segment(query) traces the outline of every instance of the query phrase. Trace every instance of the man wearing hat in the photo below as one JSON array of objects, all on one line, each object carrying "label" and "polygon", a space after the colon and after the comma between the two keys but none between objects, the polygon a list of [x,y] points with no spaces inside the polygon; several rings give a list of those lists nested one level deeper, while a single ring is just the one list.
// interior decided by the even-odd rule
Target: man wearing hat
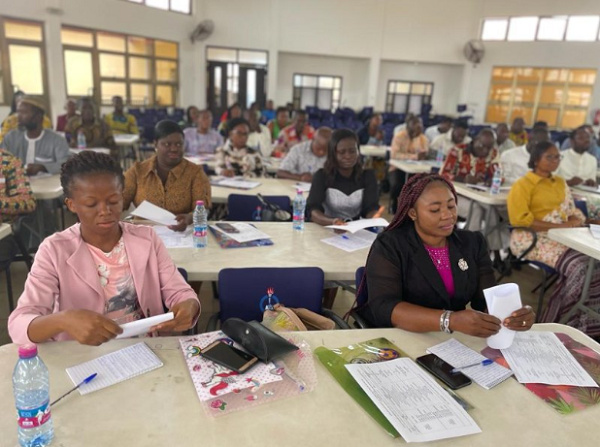
[{"label": "man wearing hat", "polygon": [[[17,112],[16,111],[18,104],[25,95],[25,93],[21,91],[16,91],[13,97],[13,102],[11,106],[11,113],[2,123],[2,127],[0,133],[0,144],[3,138],[12,130],[19,127]],[[52,127],[51,121],[47,115],[44,115],[43,124],[43,128],[47,128],[51,129]]]},{"label": "man wearing hat", "polygon": [[53,131],[43,128],[43,121],[45,108],[42,102],[34,97],[24,96],[17,107],[17,112],[19,128],[11,131],[6,135],[0,147],[4,148],[20,159],[26,168],[26,174],[30,176],[43,172],[59,174],[61,165],[69,158],[69,149],[66,139]]}]

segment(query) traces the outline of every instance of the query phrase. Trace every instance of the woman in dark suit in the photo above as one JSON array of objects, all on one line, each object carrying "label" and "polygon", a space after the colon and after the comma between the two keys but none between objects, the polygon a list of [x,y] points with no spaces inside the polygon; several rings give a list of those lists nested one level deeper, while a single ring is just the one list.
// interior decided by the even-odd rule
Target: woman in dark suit
[{"label": "woman in dark suit", "polygon": [[[501,324],[510,329],[522,331],[530,328],[535,320],[535,315],[529,305],[519,309],[502,322],[495,317],[485,313],[486,306],[482,290],[495,285],[492,266],[484,237],[480,233],[455,229],[457,214],[457,195],[451,183],[439,175],[422,174],[411,177],[402,190],[394,219],[373,245],[366,264],[366,278],[369,294],[369,301],[359,312],[371,325],[379,327],[395,327],[416,332],[442,331],[449,333],[456,331],[480,337],[488,337],[498,332]],[[465,307],[470,303],[471,309]]]}]

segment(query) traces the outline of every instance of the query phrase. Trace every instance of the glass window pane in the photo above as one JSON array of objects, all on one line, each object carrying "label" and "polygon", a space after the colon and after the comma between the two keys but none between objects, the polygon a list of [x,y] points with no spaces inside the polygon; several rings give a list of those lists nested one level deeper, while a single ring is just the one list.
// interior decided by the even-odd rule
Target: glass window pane
[{"label": "glass window pane", "polygon": [[87,51],[82,51],[64,50],[65,69],[67,92],[67,96],[87,96],[93,94],[93,80],[92,57],[92,53]]},{"label": "glass window pane", "polygon": [[171,10],[177,12],[188,14],[190,13],[190,0],[171,0]]},{"label": "glass window pane", "polygon": [[169,106],[174,105],[174,98],[173,87],[166,85],[156,85],[156,97],[155,104],[161,106]]},{"label": "glass window pane", "polygon": [[564,35],[567,23],[567,17],[541,17],[538,28],[537,39],[540,40],[559,41],[563,40]]},{"label": "glass window pane", "polygon": [[427,84],[426,87],[425,94],[430,96],[431,94],[432,96],[433,84]]},{"label": "glass window pane", "polygon": [[136,83],[130,83],[130,99],[129,104],[139,106],[144,105],[152,105],[152,100],[151,95],[152,89],[150,84]]},{"label": "glass window pane", "polygon": [[246,82],[247,88],[246,103],[244,107],[249,108],[252,103],[256,101],[256,70],[247,70],[247,77]]},{"label": "glass window pane", "polygon": [[566,41],[595,41],[598,35],[598,26],[600,22],[600,16],[569,16],[566,34]]},{"label": "glass window pane", "polygon": [[534,103],[537,90],[537,85],[517,84],[514,90],[514,103]]},{"label": "glass window pane", "polygon": [[260,65],[267,65],[267,53],[262,51],[255,51],[239,50],[238,59],[238,63],[244,63]]},{"label": "glass window pane", "polygon": [[312,87],[317,87],[317,82],[318,78],[315,76],[302,76],[302,86],[305,87],[309,87],[314,88]]},{"label": "glass window pane", "polygon": [[410,112],[416,115],[420,115],[421,113],[423,101],[423,97],[419,95],[411,95],[409,101],[409,107],[408,112]]},{"label": "glass window pane", "polygon": [[316,89],[314,88],[302,88],[301,92],[301,96],[300,107],[303,109],[308,106],[315,106],[316,104],[315,99],[316,93]]},{"label": "glass window pane", "polygon": [[300,87],[302,84],[302,76],[300,75],[295,74],[293,78],[293,86],[296,87]]},{"label": "glass window pane", "polygon": [[564,86],[557,86],[546,85],[542,86],[540,98],[539,102],[542,104],[550,104],[561,105],[563,101],[564,95]]},{"label": "glass window pane", "polygon": [[155,56],[168,58],[175,59],[178,57],[177,50],[177,44],[175,43],[165,41],[155,40]]},{"label": "glass window pane", "polygon": [[543,108],[539,108],[536,115],[536,121],[546,121],[550,127],[556,127],[558,123],[558,119],[559,109]]},{"label": "glass window pane", "polygon": [[569,83],[594,85],[596,78],[596,70],[570,70],[569,75]]},{"label": "glass window pane", "polygon": [[549,68],[544,70],[544,82],[559,82],[563,83],[567,81],[568,70],[562,69]]},{"label": "glass window pane", "polygon": [[394,98],[392,113],[406,113],[407,106],[408,102],[408,95],[404,95],[396,94],[395,93]]},{"label": "glass window pane", "polygon": [[514,77],[515,71],[516,70],[512,67],[494,67],[493,70],[492,75],[492,79],[498,81],[502,80],[507,81],[512,81]]},{"label": "glass window pane", "polygon": [[126,85],[124,82],[120,82],[102,81],[101,84],[101,100],[103,104],[110,104],[113,96],[122,96],[124,99],[126,96]]},{"label": "glass window pane", "polygon": [[566,104],[572,106],[576,106],[587,107],[590,105],[592,93],[592,87],[569,87],[567,93],[567,97]]},{"label": "glass window pane", "polygon": [[233,62],[237,62],[237,55],[236,50],[227,48],[207,47],[207,60],[212,61]]},{"label": "glass window pane", "polygon": [[98,49],[119,52],[125,52],[125,40],[124,36],[120,35],[107,33],[103,32],[97,32],[97,45]]},{"label": "glass window pane", "polygon": [[138,37],[129,36],[127,41],[128,43],[128,52],[134,54],[147,55],[151,55],[151,47],[152,41],[149,39]]},{"label": "glass window pane", "polygon": [[489,101],[509,102],[511,97],[512,91],[512,86],[504,84],[492,84],[490,88],[489,97]]},{"label": "glass window pane", "polygon": [[177,62],[172,61],[160,60],[156,60],[156,79],[160,81],[177,82]]},{"label": "glass window pane", "polygon": [[125,57],[123,56],[111,54],[102,53],[99,55],[100,73],[100,77],[108,77],[125,78]]},{"label": "glass window pane", "polygon": [[417,83],[413,83],[411,87],[411,94],[415,95],[421,95],[425,94],[426,89],[426,85],[425,84]]},{"label": "glass window pane", "polygon": [[486,122],[495,123],[508,122],[508,106],[502,105],[489,105],[487,108],[486,118]]},{"label": "glass window pane", "polygon": [[335,101],[339,101],[340,97],[341,94],[339,89],[334,89],[333,92],[333,100]]},{"label": "glass window pane", "polygon": [[401,82],[397,82],[396,84],[395,93],[400,94],[408,94],[410,91],[410,83]]},{"label": "glass window pane", "polygon": [[317,102],[317,106],[318,108],[327,110],[332,108],[332,90],[319,90],[318,95]]},{"label": "glass window pane", "polygon": [[222,69],[219,65],[214,68],[214,97],[215,105],[218,109],[222,107],[221,102],[221,95],[222,73]]},{"label": "glass window pane", "polygon": [[508,19],[486,19],[483,24],[482,37],[481,35],[482,40],[503,40],[506,38],[506,34],[508,27]]},{"label": "glass window pane", "polygon": [[63,45],[70,45],[87,47],[91,48],[94,44],[93,33],[85,31],[72,29],[68,28],[61,28],[61,41]]},{"label": "glass window pane", "polygon": [[533,41],[535,38],[538,20],[538,17],[514,17],[510,19],[507,41]]},{"label": "glass window pane", "polygon": [[342,78],[340,77],[335,77],[334,80],[334,88],[338,89],[341,88],[341,82]]},{"label": "glass window pane", "polygon": [[561,127],[568,129],[573,129],[581,125],[585,124],[587,112],[586,110],[579,110],[576,109],[572,110],[565,110],[562,117],[561,123]]},{"label": "glass window pane", "polygon": [[149,80],[151,75],[151,60],[146,58],[134,57],[129,57],[129,77],[132,79],[142,79]]},{"label": "glass window pane", "polygon": [[525,106],[513,106],[511,114],[509,121],[512,122],[516,118],[521,116],[524,120],[526,125],[532,125],[532,118],[533,108]]},{"label": "glass window pane", "polygon": [[5,37],[8,39],[16,39],[40,42],[43,40],[42,31],[42,25],[28,22],[12,21],[7,20],[5,23]]},{"label": "glass window pane", "polygon": [[332,89],[334,84],[333,77],[322,76],[318,78],[318,84],[319,88]]},{"label": "glass window pane", "polygon": [[41,49],[38,47],[18,45],[9,45],[9,54],[11,78],[14,88],[24,91],[31,95],[44,95],[42,71]]},{"label": "glass window pane", "polygon": [[169,10],[169,0],[145,0],[145,2],[147,6],[165,10]]},{"label": "glass window pane", "polygon": [[532,68],[517,68],[516,73],[517,77],[517,81],[523,81],[538,82],[540,78],[542,73],[542,69]]}]

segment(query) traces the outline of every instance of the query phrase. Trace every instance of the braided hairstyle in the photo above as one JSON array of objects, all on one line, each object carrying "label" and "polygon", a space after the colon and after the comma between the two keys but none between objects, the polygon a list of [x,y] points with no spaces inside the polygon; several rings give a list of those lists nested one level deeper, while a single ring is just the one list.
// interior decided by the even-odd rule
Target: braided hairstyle
[{"label": "braided hairstyle", "polygon": [[124,175],[121,167],[113,158],[106,154],[98,153],[91,150],[87,150],[76,155],[67,160],[61,167],[60,180],[64,193],[67,198],[72,198],[72,188],[75,179],[84,177],[95,174],[111,174],[118,178],[120,185],[124,187]]}]

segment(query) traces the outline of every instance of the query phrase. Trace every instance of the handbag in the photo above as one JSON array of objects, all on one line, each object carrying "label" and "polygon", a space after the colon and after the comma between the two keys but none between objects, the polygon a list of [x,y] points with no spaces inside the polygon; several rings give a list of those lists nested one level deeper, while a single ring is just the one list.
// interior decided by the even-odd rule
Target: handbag
[{"label": "handbag", "polygon": [[230,318],[223,323],[221,330],[229,337],[258,359],[264,362],[269,362],[290,352],[298,350],[300,348],[256,321],[247,322],[237,318]]},{"label": "handbag", "polygon": [[271,221],[286,222],[291,220],[291,214],[287,211],[283,210],[277,205],[267,201],[260,193],[256,195],[259,201],[260,201],[262,206],[261,215],[261,221]]},{"label": "handbag", "polygon": [[266,308],[263,314],[263,320],[262,324],[274,331],[296,331],[319,330],[331,330],[335,329],[335,322],[329,318],[323,316],[304,308],[288,308],[278,303],[273,306],[272,310]]}]

